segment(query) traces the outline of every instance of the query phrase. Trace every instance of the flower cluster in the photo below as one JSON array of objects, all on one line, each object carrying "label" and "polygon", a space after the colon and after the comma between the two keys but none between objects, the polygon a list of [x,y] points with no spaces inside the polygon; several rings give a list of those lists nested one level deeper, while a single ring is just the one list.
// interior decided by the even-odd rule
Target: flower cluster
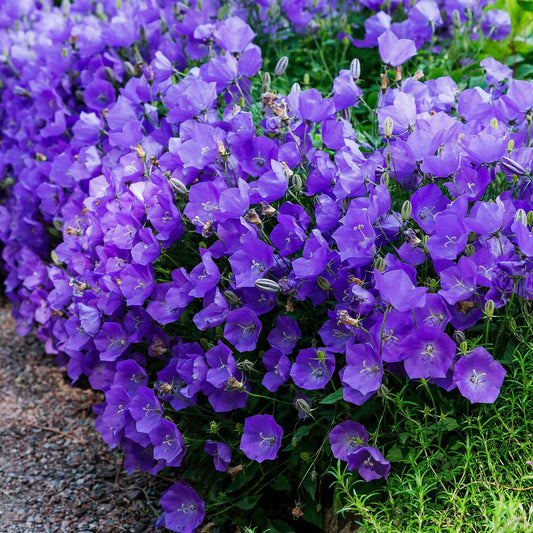
[{"label": "flower cluster", "polygon": [[[472,402],[494,402],[506,372],[485,348],[452,341],[452,332],[466,332],[514,297],[532,298],[533,161],[531,143],[532,84],[512,79],[511,70],[490,58],[483,61],[488,86],[461,90],[449,76],[423,82],[420,75],[402,78],[401,67],[425,41],[445,36],[453,18],[480,21],[483,33],[501,39],[508,30],[506,17],[496,10],[466,10],[461,2],[442,2],[450,18],[445,26],[437,1],[423,0],[408,8],[405,22],[395,23],[382,11],[367,19],[364,45],[377,46],[383,64],[396,73],[383,72],[376,122],[380,137],[365,140],[352,124],[351,113],[363,100],[358,59],[335,75],[329,96],[297,84],[283,92],[268,73],[261,74],[262,52],[254,40],[261,29],[282,40],[284,31],[314,32],[322,17],[340,17],[347,8],[342,2],[204,2],[188,6],[170,1],[90,2],[75,0],[58,7],[35,1],[0,6],[2,142],[0,169],[4,189],[0,214],[7,289],[21,334],[34,328],[74,381],[86,374],[93,388],[105,391],[105,401],[97,407],[97,428],[111,448],[122,447],[128,473],[138,468],[154,473],[207,458],[214,476],[241,475],[252,464],[277,460],[295,450],[303,462],[311,461],[305,438],[329,430],[330,453],[368,481],[387,476],[390,466],[356,418],[357,408],[378,394],[386,396],[386,382],[394,376],[426,380],[448,390],[456,389]],[[161,524],[175,531],[194,531],[204,520],[204,504],[191,486],[180,480],[163,495]],[[359,1],[353,10],[380,9],[382,2]],[[280,59],[273,77],[282,77],[290,59]],[[319,423],[320,404],[330,406]]]}]

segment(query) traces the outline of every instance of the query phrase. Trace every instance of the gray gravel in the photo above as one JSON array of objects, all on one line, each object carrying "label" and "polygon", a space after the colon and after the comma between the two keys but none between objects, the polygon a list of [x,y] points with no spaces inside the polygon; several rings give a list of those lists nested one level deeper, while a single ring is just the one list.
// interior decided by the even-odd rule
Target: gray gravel
[{"label": "gray gravel", "polygon": [[155,531],[152,526],[160,509],[158,503],[160,493],[170,485],[170,481],[138,472],[129,477],[121,468],[121,460],[115,452],[107,450],[107,446],[95,430],[92,406],[102,400],[100,394],[88,389],[71,387],[64,373],[55,365],[53,357],[45,354],[41,342],[34,336],[18,337],[8,304],[2,303],[0,307],[0,533],[49,533],[54,532],[149,533]]}]

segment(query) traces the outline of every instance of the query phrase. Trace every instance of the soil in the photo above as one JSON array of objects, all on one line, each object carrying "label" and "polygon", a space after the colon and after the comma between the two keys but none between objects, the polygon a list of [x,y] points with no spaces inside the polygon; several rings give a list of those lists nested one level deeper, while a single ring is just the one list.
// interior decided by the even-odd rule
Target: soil
[{"label": "soil", "polygon": [[160,510],[158,499],[171,482],[139,471],[129,477],[121,468],[121,460],[116,452],[110,451],[95,429],[92,407],[103,400],[101,394],[90,389],[70,385],[70,381],[55,363],[52,356],[45,354],[42,343],[34,336],[21,337],[17,335],[9,306],[4,303],[0,307],[0,533],[85,533],[89,532],[108,533],[154,533],[153,525]]}]

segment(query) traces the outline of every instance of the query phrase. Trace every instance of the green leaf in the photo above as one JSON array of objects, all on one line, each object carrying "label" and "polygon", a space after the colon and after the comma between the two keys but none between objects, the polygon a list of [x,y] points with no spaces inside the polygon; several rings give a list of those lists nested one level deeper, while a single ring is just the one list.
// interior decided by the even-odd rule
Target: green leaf
[{"label": "green leaf", "polygon": [[455,418],[445,418],[440,421],[440,425],[443,429],[447,431],[451,431],[459,427],[459,425]]},{"label": "green leaf", "polygon": [[250,495],[239,501],[238,506],[241,509],[247,511],[252,509],[255,508],[258,502],[261,497],[261,495]]},{"label": "green leaf", "polygon": [[387,460],[390,462],[401,462],[403,459],[403,454],[400,448],[395,446],[387,453]]},{"label": "green leaf", "polygon": [[343,397],[343,388],[339,388],[339,389],[332,393],[327,396],[318,403],[323,404],[324,404],[328,405],[333,404],[342,399]]},{"label": "green leaf", "polygon": [[291,485],[287,478],[285,476],[281,475],[279,476],[278,476],[274,482],[270,485],[274,490],[287,492],[291,490]]}]

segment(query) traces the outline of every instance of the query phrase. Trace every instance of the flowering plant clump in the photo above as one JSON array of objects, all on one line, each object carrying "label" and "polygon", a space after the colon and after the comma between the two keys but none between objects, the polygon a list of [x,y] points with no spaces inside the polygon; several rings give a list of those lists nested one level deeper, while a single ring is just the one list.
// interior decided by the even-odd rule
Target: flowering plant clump
[{"label": "flowering plant clump", "polygon": [[[63,1],[60,6],[32,0],[0,7],[2,142],[0,169],[4,187],[0,230],[7,273],[6,288],[22,335],[35,328],[74,382],[84,375],[106,398],[96,409],[96,427],[111,448],[121,447],[126,471],[143,470],[182,477],[162,497],[163,514],[158,523],[174,531],[193,532],[207,519],[219,522],[253,510],[256,523],[276,528],[269,505],[275,492],[289,494],[291,515],[322,526],[321,504],[327,488],[320,483],[334,459],[343,461],[366,481],[387,477],[390,465],[380,448],[373,411],[379,411],[395,383],[418,379],[459,393],[471,402],[495,402],[506,371],[476,336],[477,327],[514,299],[532,298],[533,210],[531,127],[533,85],[512,78],[512,70],[491,58],[482,60],[486,84],[463,89],[448,75],[424,81],[420,70],[410,77],[402,69],[429,45],[432,51],[469,33],[500,40],[510,32],[509,15],[479,2],[469,8],[461,2],[389,2],[389,12],[381,11],[381,2],[236,2]],[[283,56],[267,70],[260,45],[282,47],[288,31],[310,40],[330,25],[340,46],[372,47],[381,65],[377,85],[360,80],[366,66],[356,58],[335,73],[326,89],[287,83],[291,57]],[[365,20],[363,40],[346,35],[348,15]],[[369,128],[357,117],[368,111]]]}]

